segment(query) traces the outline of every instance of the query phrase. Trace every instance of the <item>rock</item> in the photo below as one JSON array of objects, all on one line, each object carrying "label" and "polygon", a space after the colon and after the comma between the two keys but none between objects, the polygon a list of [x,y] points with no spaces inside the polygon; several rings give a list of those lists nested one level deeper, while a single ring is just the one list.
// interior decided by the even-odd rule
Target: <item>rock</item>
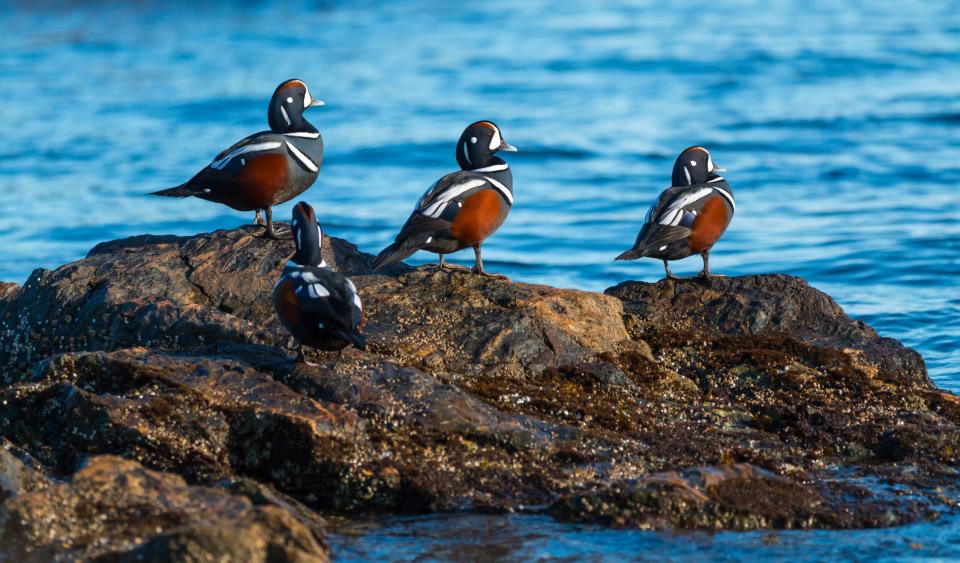
[{"label": "rock", "polygon": [[5,298],[14,292],[20,287],[18,284],[5,282],[0,282],[0,300]]},{"label": "rock", "polygon": [[15,446],[5,439],[0,439],[0,504],[7,499],[25,493],[45,488],[50,482],[43,470],[42,466],[19,448]]},{"label": "rock", "polygon": [[368,314],[365,331],[378,351],[434,371],[451,371],[457,373],[491,372],[505,376],[521,377],[527,371],[537,373],[551,366],[588,359],[599,353],[616,351],[629,337],[623,324],[621,304],[617,300],[593,293],[522,284],[462,274],[451,275],[421,270],[390,280],[379,279],[361,285]]},{"label": "rock", "polygon": [[699,467],[653,474],[633,482],[616,484],[610,487],[572,496],[557,502],[550,510],[560,520],[597,522],[618,527],[634,527],[644,529],[680,528],[685,529],[723,529],[746,530],[762,528],[854,528],[888,526],[906,523],[915,519],[919,503],[894,497],[885,499],[863,487],[851,485],[815,488],[786,479],[747,463],[715,467]]},{"label": "rock", "polygon": [[[170,477],[229,506],[212,521],[198,520],[186,503],[174,527],[148,536],[121,519],[115,528],[94,527],[81,539],[81,520],[67,520],[39,545],[44,555],[83,557],[101,543],[103,557],[157,559],[252,558],[269,538],[300,538],[296,522],[322,536],[326,516],[454,510],[508,510],[546,504],[557,518],[653,528],[853,527],[896,524],[925,517],[953,503],[960,453],[960,399],[931,385],[919,355],[846,316],[830,298],[792,277],[770,276],[649,284],[626,282],[603,295],[398,265],[384,274],[370,272],[366,256],[344,240],[325,239],[325,260],[354,279],[366,307],[368,350],[313,354],[317,367],[293,362],[290,340],[271,313],[270,292],[292,242],[261,239],[252,227],[185,237],[138,237],[97,246],[84,260],[32,275],[25,285],[0,295],[0,432],[14,456],[0,459],[0,491],[6,505],[76,487],[93,458],[104,472],[159,472],[158,489]],[[291,558],[316,556],[305,540],[283,539]],[[902,495],[890,493],[875,483],[887,483]]]},{"label": "rock", "polygon": [[108,560],[131,561],[237,560],[250,561],[327,561],[326,551],[310,529],[289,513],[276,506],[257,506],[246,498],[226,493],[222,490],[187,485],[180,476],[148,470],[136,462],[109,456],[93,457],[70,481],[50,486],[40,491],[24,493],[5,501],[0,519],[0,544],[10,560],[29,561],[71,560],[104,557]]},{"label": "rock", "polygon": [[677,281],[665,280],[656,283],[624,282],[604,292],[622,300],[626,311],[637,323],[641,335],[647,326],[659,331],[665,326],[688,335],[700,333],[736,336],[759,335],[785,335],[803,342],[833,349],[855,349],[862,352],[866,361],[877,366],[881,378],[892,382],[929,383],[922,356],[893,339],[881,337],[865,323],[850,319],[831,297],[811,287],[802,279],[786,275],[757,275],[738,277],[718,277]]},{"label": "rock", "polygon": [[[36,271],[22,288],[0,301],[0,346],[10,352],[0,359],[0,368],[20,379],[39,360],[54,353],[85,350],[112,350],[132,346],[208,352],[213,344],[225,342],[281,345],[289,339],[273,315],[270,293],[287,257],[292,253],[290,242],[267,240],[253,227],[231,231],[220,231],[191,238],[144,236],[97,245],[84,260],[51,271]],[[339,239],[324,238],[324,258],[331,267],[357,278],[368,314],[366,331],[374,348],[403,360],[429,366],[431,357],[444,359],[432,367],[453,370],[497,369],[517,373],[525,368],[541,370],[548,364],[588,357],[595,352],[612,350],[628,337],[622,323],[620,301],[592,293],[518,284],[471,276],[418,272],[394,279],[371,274],[366,260],[353,246]],[[409,270],[401,264],[393,272]]]}]

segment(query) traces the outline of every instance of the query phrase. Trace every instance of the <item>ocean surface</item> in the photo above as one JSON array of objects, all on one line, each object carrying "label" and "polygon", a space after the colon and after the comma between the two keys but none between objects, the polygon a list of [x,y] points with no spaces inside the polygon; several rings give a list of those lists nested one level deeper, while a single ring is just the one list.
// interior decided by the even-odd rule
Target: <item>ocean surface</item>
[{"label": "ocean surface", "polygon": [[[266,126],[266,104],[277,83],[296,76],[329,104],[306,114],[325,137],[327,152],[319,180],[302,198],[315,205],[325,230],[374,254],[392,239],[418,197],[434,180],[455,168],[454,147],[464,125],[491,118],[520,153],[507,155],[515,174],[515,206],[505,226],[483,246],[487,268],[521,281],[600,290],[626,279],[658,280],[663,270],[656,260],[614,264],[611,259],[631,245],[650,201],[669,184],[672,161],[686,145],[708,146],[737,195],[737,215],[710,258],[714,271],[730,275],[778,272],[799,275],[834,297],[851,315],[921,351],[937,384],[960,392],[960,1],[841,2],[814,0],[776,2],[488,1],[466,7],[443,1],[333,2],[296,0],[232,3],[0,2],[0,280],[23,282],[34,268],[52,268],[81,257],[97,242],[144,233],[190,234],[249,223],[251,215],[199,200],[148,198],[146,192],[182,183],[233,142]],[[585,556],[626,535],[596,530],[580,540],[572,528],[536,521],[529,533],[546,535],[544,556],[566,556],[550,550],[555,542]],[[706,542],[712,551],[761,555],[763,535],[721,534]],[[641,534],[643,545],[685,557],[702,544],[683,537]],[[350,554],[375,553],[389,539],[371,532],[366,552],[351,539]],[[789,535],[803,550],[838,535]],[[389,529],[437,543],[405,520]],[[695,273],[701,265],[696,257],[673,266],[676,273]],[[435,522],[439,534],[456,529],[449,519]],[[276,209],[276,216],[287,220],[292,202]],[[473,253],[465,251],[452,259],[469,265]],[[414,263],[435,259],[420,253]]]}]

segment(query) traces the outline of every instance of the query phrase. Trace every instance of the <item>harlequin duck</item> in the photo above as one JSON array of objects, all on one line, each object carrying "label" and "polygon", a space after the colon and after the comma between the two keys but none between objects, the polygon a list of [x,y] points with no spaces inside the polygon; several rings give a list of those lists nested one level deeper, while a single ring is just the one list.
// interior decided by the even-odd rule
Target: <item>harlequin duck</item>
[{"label": "harlequin duck", "polygon": [[364,349],[365,339],[361,331],[364,323],[364,310],[355,286],[348,278],[327,268],[321,254],[322,234],[311,206],[301,201],[293,208],[291,225],[295,246],[295,254],[287,263],[273,291],[274,308],[279,319],[300,344],[298,360],[304,361],[303,345],[329,351],[340,350],[351,344],[357,348]]},{"label": "harlequin duck", "polygon": [[304,109],[324,105],[323,101],[312,98],[305,83],[300,80],[292,79],[279,84],[268,106],[268,122],[271,130],[254,134],[240,141],[217,155],[210,164],[185,183],[179,186],[155,192],[152,195],[175,197],[193,196],[223,204],[240,211],[256,210],[255,223],[261,224],[261,209],[266,213],[266,236],[276,239],[272,219],[272,206],[288,201],[308,189],[316,179],[323,160],[323,141],[318,130],[303,117]]},{"label": "harlequin duck", "polygon": [[705,277],[710,276],[709,261],[710,250],[729,225],[736,208],[733,192],[724,178],[718,175],[723,169],[716,167],[709,152],[704,147],[694,146],[683,151],[674,164],[671,187],[663,191],[647,212],[644,222],[633,248],[619,255],[615,260],[631,260],[643,257],[657,258],[663,261],[667,277],[671,279],[679,279],[670,272],[668,261],[682,259],[699,252],[703,260],[703,269],[699,275]]},{"label": "harlequin duck", "polygon": [[461,170],[444,176],[430,187],[417,203],[414,210],[391,245],[385,248],[373,261],[374,268],[381,268],[404,259],[421,249],[437,253],[439,257],[439,268],[444,270],[444,255],[472,246],[475,253],[474,273],[488,275],[484,270],[481,254],[481,245],[505,220],[513,203],[512,174],[508,164],[494,154],[498,151],[516,152],[516,148],[505,142],[497,125],[489,121],[478,121],[467,127],[459,139],[456,149],[456,158]]}]

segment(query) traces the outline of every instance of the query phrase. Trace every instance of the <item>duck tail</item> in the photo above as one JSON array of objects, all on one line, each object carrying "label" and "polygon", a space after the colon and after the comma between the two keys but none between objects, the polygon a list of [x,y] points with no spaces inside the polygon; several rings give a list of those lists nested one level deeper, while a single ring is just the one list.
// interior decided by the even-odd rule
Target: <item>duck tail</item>
[{"label": "duck tail", "polygon": [[615,261],[629,260],[633,260],[644,257],[647,253],[645,248],[633,248],[629,250],[622,253],[615,258]]},{"label": "duck tail", "polygon": [[361,350],[365,350],[366,344],[365,336],[361,332],[345,331],[335,331],[334,335],[339,338],[347,342],[348,342],[356,348]]},{"label": "duck tail", "polygon": [[148,195],[152,195],[181,198],[196,195],[196,190],[186,184],[182,184],[182,185],[149,193]]},{"label": "duck tail", "polygon": [[410,256],[419,250],[419,247],[407,240],[402,242],[398,241],[393,243],[381,251],[373,260],[371,264],[374,270],[377,270],[403,260]]}]

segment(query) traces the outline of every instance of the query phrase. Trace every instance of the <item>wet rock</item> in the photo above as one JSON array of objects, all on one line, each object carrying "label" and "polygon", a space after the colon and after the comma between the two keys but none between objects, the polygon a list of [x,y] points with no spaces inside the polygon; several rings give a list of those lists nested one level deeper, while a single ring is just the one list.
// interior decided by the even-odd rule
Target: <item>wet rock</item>
[{"label": "wet rock", "polygon": [[5,298],[14,292],[20,287],[18,284],[5,282],[0,282],[0,300]]},{"label": "wet rock", "polygon": [[25,493],[45,488],[50,482],[44,471],[43,467],[19,448],[15,446],[5,439],[0,439],[0,504],[7,499]]},{"label": "wet rock", "polygon": [[309,527],[279,507],[254,505],[249,499],[212,488],[189,486],[180,476],[148,470],[135,462],[111,456],[93,458],[67,482],[55,484],[38,491],[24,493],[5,501],[0,519],[0,544],[11,561],[43,561],[99,558],[104,561],[264,560],[279,561],[327,561],[326,552]]},{"label": "wet rock", "polygon": [[[760,276],[702,281],[621,284],[604,295],[398,265],[384,274],[370,272],[366,256],[344,240],[325,239],[325,260],[355,280],[366,308],[368,349],[314,354],[316,366],[294,363],[289,339],[272,314],[269,292],[293,243],[262,239],[253,227],[186,237],[140,237],[99,245],[87,258],[52,271],[36,271],[24,286],[0,293],[0,430],[13,456],[0,458],[0,494],[6,504],[74,485],[92,458],[122,474],[128,462],[214,496],[230,507],[213,521],[197,520],[186,504],[177,527],[148,535],[116,528],[91,527],[89,539],[80,539],[81,520],[70,520],[37,545],[44,555],[86,556],[96,543],[105,558],[254,558],[268,537],[298,537],[293,521],[322,536],[326,516],[449,510],[515,510],[522,506],[549,505],[557,518],[653,528],[845,527],[891,525],[921,518],[954,503],[960,447],[960,399],[931,385],[918,355],[846,316],[829,297],[788,276]],[[314,555],[302,540],[282,540],[302,552]],[[901,496],[882,491],[885,482]]]},{"label": "wet rock", "polygon": [[653,474],[633,482],[616,484],[610,487],[571,496],[556,503],[550,510],[560,520],[597,522],[618,527],[632,527],[644,529],[725,529],[746,530],[762,528],[790,529],[871,527],[897,525],[914,520],[918,511],[925,512],[919,502],[885,497],[857,485],[815,487],[795,482],[749,464],[702,467]]},{"label": "wet rock", "polygon": [[810,286],[802,279],[786,275],[757,275],[676,281],[664,280],[656,283],[624,282],[604,292],[622,299],[626,311],[642,334],[645,327],[657,330],[665,326],[691,334],[703,333],[715,335],[787,335],[802,342],[835,349],[854,349],[862,352],[865,360],[879,368],[878,376],[891,382],[929,383],[922,356],[893,339],[880,336],[864,322],[850,319],[832,298]]},{"label": "wet rock", "polygon": [[[0,356],[0,367],[8,379],[21,377],[43,358],[56,353],[85,350],[110,350],[139,345],[172,349],[204,349],[218,341],[276,344],[286,339],[273,315],[270,292],[287,258],[293,253],[292,242],[264,239],[261,228],[251,227],[187,237],[145,235],[101,244],[91,250],[86,259],[52,270],[36,270],[21,288],[0,295],[0,348],[7,352]],[[324,237],[324,259],[332,266],[350,274],[370,272],[365,259],[352,244],[340,239]]]},{"label": "wet rock", "polygon": [[461,273],[451,274],[420,270],[389,280],[381,278],[361,286],[369,317],[365,329],[376,350],[433,371],[468,373],[486,372],[509,377],[522,377],[525,372],[539,372],[548,367],[590,358],[598,353],[615,351],[629,338],[622,320],[622,308],[617,300],[594,293],[515,283]]}]

